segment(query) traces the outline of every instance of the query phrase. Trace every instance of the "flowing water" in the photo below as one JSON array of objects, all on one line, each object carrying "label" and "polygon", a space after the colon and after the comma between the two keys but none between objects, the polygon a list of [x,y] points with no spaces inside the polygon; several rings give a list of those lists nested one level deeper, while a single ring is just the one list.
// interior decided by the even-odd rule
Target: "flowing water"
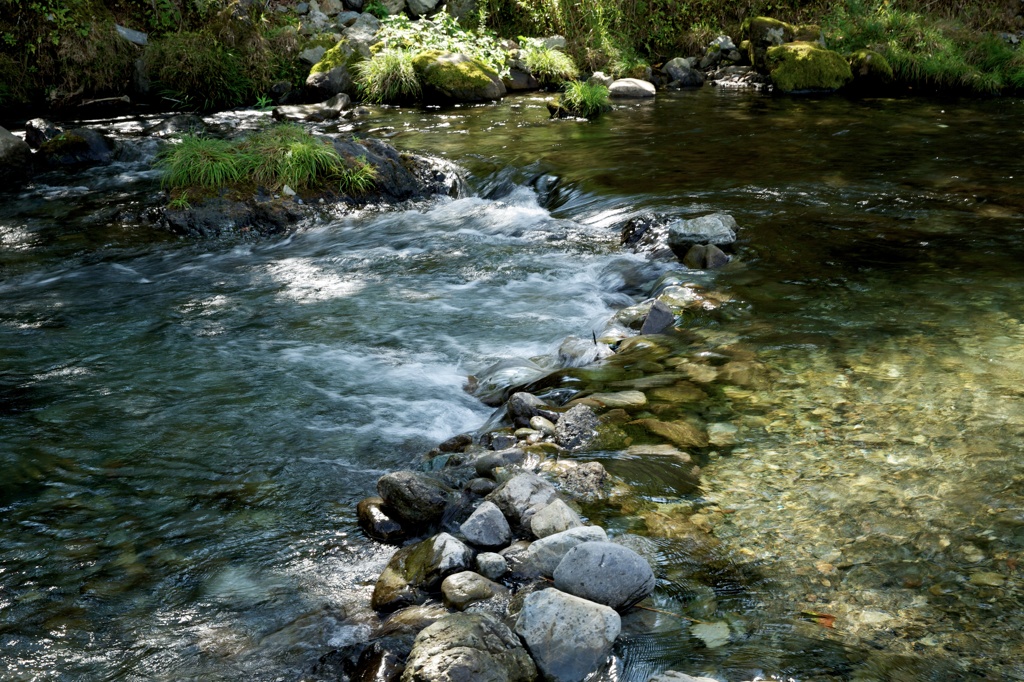
[{"label": "flowing water", "polygon": [[[758,369],[754,379],[720,381],[712,362],[701,380],[716,402],[703,416],[727,424],[735,444],[702,453],[702,487],[694,491],[677,463],[617,450],[595,453],[625,490],[613,505],[588,511],[614,532],[641,534],[661,576],[653,607],[630,617],[618,650],[624,679],[638,682],[668,668],[722,679],[873,680],[1024,679],[1024,439],[1024,102],[780,98],[710,89],[622,106],[598,122],[548,121],[540,98],[510,98],[500,105],[436,111],[386,110],[357,126],[359,132],[390,135],[398,147],[448,156],[470,172],[468,195],[402,212],[339,217],[277,240],[192,242],[153,232],[137,216],[158,194],[158,180],[145,167],[153,145],[131,135],[138,122],[117,123],[138,151],[108,168],[45,176],[0,201],[0,676],[14,680],[303,680],[320,654],[367,637],[376,620],[365,602],[391,550],[363,538],[353,512],[383,471],[414,466],[438,440],[483,426],[492,411],[462,390],[467,377],[503,360],[526,359],[551,368],[565,336],[588,337],[668,270],[729,298],[717,314],[693,322],[699,342],[676,353],[743,352]],[[734,214],[742,229],[735,262],[719,273],[691,272],[621,251],[616,227],[643,211],[686,217],[719,210]],[[251,126],[255,114],[220,117]]]}]

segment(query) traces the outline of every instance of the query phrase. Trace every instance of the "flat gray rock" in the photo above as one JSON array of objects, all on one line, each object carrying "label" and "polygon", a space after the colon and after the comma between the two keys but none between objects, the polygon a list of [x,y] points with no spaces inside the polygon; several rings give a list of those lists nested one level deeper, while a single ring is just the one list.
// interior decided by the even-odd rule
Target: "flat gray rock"
[{"label": "flat gray rock", "polygon": [[627,547],[609,542],[590,542],[577,545],[568,551],[553,573],[555,587],[567,593],[620,610],[630,607],[650,595],[655,588],[655,579],[652,568],[645,558]]},{"label": "flat gray rock", "polygon": [[552,589],[547,589],[527,595],[514,629],[522,639],[545,679],[555,682],[580,682],[604,664],[621,629],[621,618],[613,609]]},{"label": "flat gray rock", "polygon": [[574,528],[584,526],[583,521],[576,512],[560,499],[555,499],[533,516],[530,522],[531,529],[535,537],[542,538]]},{"label": "flat gray rock", "polygon": [[515,476],[500,486],[485,499],[493,502],[512,523],[526,525],[535,513],[551,502],[556,496],[555,488],[550,482],[533,473],[525,472]]},{"label": "flat gray rock", "polygon": [[598,526],[582,526],[548,536],[531,543],[526,553],[526,562],[536,569],[543,576],[552,577],[556,569],[569,551],[578,545],[594,542],[607,542],[608,538],[606,532]]},{"label": "flat gray rock", "polygon": [[722,245],[734,243],[737,237],[736,232],[738,228],[736,221],[731,215],[723,213],[716,213],[696,218],[676,220],[668,226],[668,238],[669,246],[678,254],[684,255],[691,245],[698,244],[707,244]]}]

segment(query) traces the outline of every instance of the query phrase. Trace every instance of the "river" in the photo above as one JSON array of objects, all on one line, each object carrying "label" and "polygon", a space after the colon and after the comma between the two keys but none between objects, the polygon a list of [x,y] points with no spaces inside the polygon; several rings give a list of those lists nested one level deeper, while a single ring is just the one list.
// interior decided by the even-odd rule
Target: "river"
[{"label": "river", "polygon": [[[463,390],[467,378],[503,360],[524,359],[551,366],[565,336],[590,337],[618,309],[644,298],[651,281],[678,267],[622,251],[616,227],[644,211],[684,217],[725,210],[741,225],[736,261],[722,272],[680,275],[729,299],[715,315],[692,320],[707,347],[743,348],[762,368],[763,381],[709,387],[718,400],[710,415],[735,427],[735,445],[702,453],[702,489],[685,486],[680,468],[614,451],[593,453],[631,492],[631,502],[589,512],[613,532],[645,534],[658,559],[659,586],[652,605],[619,643],[623,679],[638,682],[668,668],[725,679],[880,680],[1024,679],[1024,459],[1020,455],[1024,423],[1024,101],[775,97],[711,88],[620,106],[597,122],[549,121],[540,97],[509,97],[502,104],[441,110],[388,109],[346,128],[389,137],[399,148],[445,156],[467,170],[466,195],[402,212],[346,215],[273,240],[190,241],[155,232],[137,217],[160,190],[135,120],[96,123],[138,144],[138,157],[73,175],[52,173],[0,198],[0,675],[10,680],[318,680],[311,668],[321,654],[367,637],[375,621],[365,602],[391,550],[366,539],[355,524],[355,506],[383,472],[414,465],[443,438],[482,427],[493,411]],[[694,623],[725,629],[725,642],[693,635]],[[217,118],[251,126],[267,115],[247,112]]]}]

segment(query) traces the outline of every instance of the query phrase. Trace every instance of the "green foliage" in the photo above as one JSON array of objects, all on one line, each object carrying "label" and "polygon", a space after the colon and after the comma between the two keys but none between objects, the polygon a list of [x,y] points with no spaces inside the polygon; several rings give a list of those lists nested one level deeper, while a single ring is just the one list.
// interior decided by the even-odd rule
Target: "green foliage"
[{"label": "green foliage", "polygon": [[164,185],[173,190],[184,190],[178,198],[187,197],[187,191],[209,192],[227,188],[243,189],[252,185],[278,191],[286,185],[296,190],[324,190],[336,188],[348,194],[362,194],[372,189],[376,179],[376,169],[362,158],[349,165],[337,152],[329,140],[313,136],[296,125],[280,124],[262,130],[241,141],[227,141],[194,136],[184,136],[181,141],[162,152],[157,165],[164,170]]},{"label": "green foliage", "polygon": [[430,18],[424,17],[414,21],[403,15],[395,15],[384,20],[378,36],[380,41],[372,50],[400,49],[416,53],[430,51],[464,54],[503,76],[508,76],[507,52],[500,39],[491,30],[465,30],[448,12],[442,12]]},{"label": "green foliage", "polygon": [[388,17],[390,14],[386,6],[379,0],[370,0],[363,6],[363,11],[371,14],[382,20]]},{"label": "green foliage", "polygon": [[521,52],[522,58],[530,72],[537,78],[543,87],[560,87],[563,83],[579,77],[579,70],[571,57],[557,49],[545,47],[540,39],[520,37]]},{"label": "green foliage", "polygon": [[399,48],[389,48],[378,52],[370,59],[359,63],[355,67],[358,86],[364,99],[371,102],[382,103],[409,103],[418,99],[422,91],[413,63],[413,53]]},{"label": "green foliage", "polygon": [[270,38],[261,30],[261,25],[246,17],[239,17],[229,10],[223,10],[211,18],[201,30],[172,33],[151,42],[147,48],[144,57],[150,68],[151,77],[168,98],[179,102],[192,104],[208,110],[240,106],[248,103],[267,90],[284,66],[282,55],[294,55],[298,45],[294,34],[282,32]]},{"label": "green foliage", "polygon": [[882,54],[891,65],[895,79],[902,84],[932,90],[961,90],[979,93],[993,93],[1009,88],[1019,88],[1022,77],[1021,68],[1024,61],[1019,52],[995,36],[978,37],[969,33],[961,23],[900,9],[883,0],[851,0],[836,7],[826,20],[826,31],[830,43],[847,52],[867,48]]},{"label": "green foliage", "polygon": [[593,118],[598,116],[608,108],[609,91],[606,86],[598,84],[591,84],[581,81],[570,81],[564,84],[564,92],[560,101],[561,105],[575,115],[586,118]]}]

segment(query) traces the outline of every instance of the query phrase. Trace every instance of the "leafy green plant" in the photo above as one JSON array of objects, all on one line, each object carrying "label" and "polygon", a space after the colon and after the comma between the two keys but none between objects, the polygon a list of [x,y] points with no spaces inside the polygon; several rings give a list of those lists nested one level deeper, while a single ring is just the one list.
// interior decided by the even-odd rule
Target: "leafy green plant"
[{"label": "leafy green plant", "polygon": [[405,103],[415,101],[420,96],[422,88],[417,78],[413,63],[413,54],[407,50],[396,48],[389,48],[378,52],[371,59],[360,62],[355,68],[360,91],[365,100],[380,103]]},{"label": "leafy green plant", "polygon": [[377,36],[381,41],[371,49],[378,51],[393,49],[405,50],[415,54],[428,51],[464,54],[480,62],[491,70],[503,76],[508,76],[507,52],[501,40],[493,32],[486,30],[466,30],[448,13],[442,12],[430,18],[424,17],[414,21],[403,15],[395,15],[384,20]]},{"label": "leafy green plant", "polygon": [[270,110],[273,106],[273,99],[266,95],[261,95],[257,97],[256,104],[256,108],[262,111]]},{"label": "leafy green plant", "polygon": [[609,91],[606,86],[598,84],[591,84],[581,81],[567,81],[564,86],[560,102],[563,107],[577,116],[588,118],[595,118],[608,109]]},{"label": "leafy green plant", "polygon": [[579,71],[571,57],[557,49],[546,47],[540,39],[520,37],[521,51],[522,58],[530,72],[546,87],[559,87],[565,82],[578,77]]},{"label": "leafy green plant", "polygon": [[382,20],[390,16],[390,14],[386,6],[379,0],[370,0],[363,6],[363,12],[371,14]]}]

